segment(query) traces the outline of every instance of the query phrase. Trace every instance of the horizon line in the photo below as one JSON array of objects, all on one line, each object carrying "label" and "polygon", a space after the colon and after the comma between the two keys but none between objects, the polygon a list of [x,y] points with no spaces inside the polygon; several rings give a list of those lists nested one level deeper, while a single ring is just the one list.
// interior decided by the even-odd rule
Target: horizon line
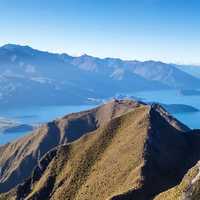
[{"label": "horizon line", "polygon": [[6,44],[1,44],[0,48],[2,48],[9,45],[14,46],[24,47],[28,47],[36,51],[44,52],[52,54],[56,54],[63,55],[63,54],[67,55],[71,57],[77,58],[82,56],[86,56],[95,58],[100,59],[117,59],[123,61],[143,62],[151,62],[149,61],[156,62],[160,62],[165,64],[180,65],[186,65],[184,66],[190,65],[196,67],[200,67],[200,63],[193,63],[175,62],[171,61],[169,62],[161,60],[155,59],[136,59],[121,57],[116,57],[108,56],[105,57],[94,55],[89,54],[84,52],[85,53],[70,53],[70,54],[60,50],[56,51],[46,49],[42,49],[34,47],[33,46],[26,43],[27,44],[13,43],[4,43]]}]

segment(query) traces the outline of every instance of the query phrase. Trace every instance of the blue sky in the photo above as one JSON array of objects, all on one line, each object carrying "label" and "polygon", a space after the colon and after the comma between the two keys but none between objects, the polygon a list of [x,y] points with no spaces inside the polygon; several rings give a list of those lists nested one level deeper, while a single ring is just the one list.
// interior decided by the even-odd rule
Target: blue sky
[{"label": "blue sky", "polygon": [[200,58],[199,54],[200,50],[200,0],[0,0],[0,46],[9,43],[26,44],[38,49],[56,52],[65,52],[69,54],[76,55],[85,53],[96,56],[103,57],[120,57],[126,59],[130,59],[147,60],[151,59],[169,62],[186,63],[200,63]]}]

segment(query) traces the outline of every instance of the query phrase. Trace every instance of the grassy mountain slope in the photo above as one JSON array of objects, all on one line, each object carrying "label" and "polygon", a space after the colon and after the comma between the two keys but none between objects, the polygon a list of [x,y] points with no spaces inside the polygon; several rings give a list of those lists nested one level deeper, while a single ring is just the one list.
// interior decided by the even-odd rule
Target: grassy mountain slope
[{"label": "grassy mountain slope", "polygon": [[80,137],[86,133],[93,131],[100,127],[104,124],[109,121],[113,118],[124,113],[133,108],[137,106],[138,102],[128,101],[124,101],[120,102],[116,101],[112,101],[107,104],[88,111],[77,113],[73,113],[64,117],[60,119],[56,120],[44,125],[37,130],[31,134],[4,146],[0,147],[0,164],[1,168],[0,181],[0,192],[4,192],[8,190],[28,177],[33,169],[37,164],[38,160],[46,153],[53,148],[61,144],[65,144],[66,142],[70,142]]},{"label": "grassy mountain slope", "polygon": [[[199,149],[199,141],[198,133],[188,134],[191,131],[185,126],[168,114],[163,108],[158,105],[149,106],[144,104],[136,104],[132,101],[132,107],[127,109],[127,104],[130,105],[131,101],[120,101],[113,103],[119,108],[120,112],[113,117],[106,120],[107,113],[103,115],[104,123],[97,128],[84,135],[79,139],[71,143],[66,143],[57,147],[52,149],[41,158],[31,175],[28,179],[2,198],[9,199],[23,199],[30,200],[49,199],[53,200],[66,199],[80,200],[93,199],[101,200],[110,199],[130,199],[145,200],[152,199],[158,194],[171,188],[179,183],[185,174],[195,163],[200,157],[198,153]],[[126,108],[121,112],[122,107]],[[106,108],[104,112],[109,111]]]}]

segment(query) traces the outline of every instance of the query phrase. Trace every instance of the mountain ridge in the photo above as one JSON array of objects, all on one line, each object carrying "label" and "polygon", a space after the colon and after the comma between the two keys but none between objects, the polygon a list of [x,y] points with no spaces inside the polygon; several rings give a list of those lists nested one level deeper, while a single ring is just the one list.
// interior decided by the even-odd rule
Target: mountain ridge
[{"label": "mountain ridge", "polygon": [[[73,141],[83,135],[84,133],[92,131],[96,129],[117,115],[137,106],[137,102],[127,101],[121,101],[125,103],[120,104],[116,101],[112,101],[109,103],[91,110],[85,111],[78,113],[73,113],[62,118],[45,124],[32,133],[20,139],[13,142],[13,143],[2,146],[0,150],[1,155],[0,160],[0,165],[2,169],[0,179],[0,192],[4,191],[8,186],[10,187],[14,185],[18,182],[24,179],[31,171],[36,164],[38,159],[42,156],[48,151],[52,148],[64,143]],[[27,172],[20,173],[21,165]]]},{"label": "mountain ridge", "polygon": [[[5,199],[13,198],[17,200],[22,199],[30,200],[49,199],[71,199],[76,200],[97,199],[101,200],[110,199],[116,200],[127,199],[148,200],[152,199],[161,193],[179,184],[186,173],[200,159],[199,146],[200,143],[199,130],[193,131],[170,115],[159,104],[148,105],[141,102],[126,100],[114,100],[109,103],[94,109],[84,112],[68,115],[58,120],[60,124],[63,124],[63,119],[65,124],[69,124],[69,119],[77,118],[79,122],[75,127],[81,127],[89,122],[95,123],[96,127],[88,130],[71,141],[60,143],[46,151],[35,163],[33,172],[29,174],[25,180],[21,180],[15,189],[4,195],[0,196]],[[93,116],[81,125],[80,122],[89,113]],[[59,130],[65,130],[65,134],[70,132],[61,125]],[[77,134],[77,128],[72,132]],[[6,149],[0,149],[1,154]],[[36,138],[38,139],[37,133],[35,133]],[[4,148],[9,148],[9,144]]]},{"label": "mountain ridge", "polygon": [[[64,54],[53,53],[37,50],[27,46],[14,45],[10,44],[0,48],[0,66],[1,70],[0,77],[0,106],[8,106],[53,105],[76,104],[85,104],[90,103],[90,98],[99,99],[108,99],[120,93],[131,93],[148,90],[175,89],[189,89],[200,86],[200,79],[197,78],[180,70],[171,64],[166,64],[162,62],[148,61],[141,62],[139,61],[130,61],[114,58],[107,58],[103,59],[86,55],[75,57]],[[37,98],[38,95],[42,98]]]}]

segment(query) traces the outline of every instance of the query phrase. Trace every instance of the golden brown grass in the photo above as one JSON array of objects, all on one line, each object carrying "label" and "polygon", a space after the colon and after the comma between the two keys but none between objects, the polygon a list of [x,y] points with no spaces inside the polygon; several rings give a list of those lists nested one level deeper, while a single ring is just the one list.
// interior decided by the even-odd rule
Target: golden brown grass
[{"label": "golden brown grass", "polygon": [[17,185],[30,176],[33,169],[37,164],[38,159],[39,159],[46,153],[53,148],[61,144],[65,144],[67,140],[68,141],[72,141],[76,139],[89,132],[93,131],[102,126],[113,118],[119,116],[124,113],[138,106],[136,102],[132,101],[125,100],[123,101],[112,101],[104,105],[98,107],[94,109],[77,113],[73,113],[49,123],[41,127],[33,133],[9,144],[0,147],[0,165],[3,169],[0,179],[0,192],[5,192]]},{"label": "golden brown grass", "polygon": [[[37,178],[33,175],[24,183],[22,187],[17,188],[17,193],[10,193],[0,196],[0,200],[16,200],[16,194],[21,199],[23,190],[25,195],[24,200],[88,200],[129,199],[133,197],[137,200],[149,200],[158,193],[163,192],[155,197],[156,200],[173,200],[181,198],[181,195],[186,191],[191,180],[198,173],[195,167],[190,170],[184,178],[181,183],[174,187],[181,179],[193,162],[189,160],[193,150],[189,151],[193,145],[199,146],[195,139],[200,141],[196,135],[193,139],[186,132],[187,128],[159,107],[154,107],[129,101],[111,102],[101,107],[92,110],[70,115],[56,121],[61,139],[71,131],[76,135],[76,131],[83,131],[84,133],[82,137],[73,142],[59,145],[55,150],[56,155],[47,160],[49,153],[44,156],[41,162],[48,160],[41,175]],[[199,187],[193,187],[195,198],[191,200],[197,200],[199,192]],[[85,124],[90,127],[84,130]],[[37,137],[34,134],[27,137]],[[56,132],[52,132],[54,137]],[[19,145],[18,141],[15,145]],[[7,148],[11,148],[13,144]]]},{"label": "golden brown grass", "polygon": [[140,167],[143,161],[143,154],[144,144],[146,136],[148,124],[148,106],[142,106],[120,117],[116,118],[106,125],[74,142],[61,148],[57,157],[52,161],[42,177],[38,182],[36,182],[32,191],[26,199],[34,199],[44,188],[47,185],[49,177],[53,177],[54,180],[53,187],[49,194],[49,198],[53,200],[71,199],[76,200],[83,200],[90,199],[103,200],[115,194],[121,193],[137,186],[140,175]]}]

